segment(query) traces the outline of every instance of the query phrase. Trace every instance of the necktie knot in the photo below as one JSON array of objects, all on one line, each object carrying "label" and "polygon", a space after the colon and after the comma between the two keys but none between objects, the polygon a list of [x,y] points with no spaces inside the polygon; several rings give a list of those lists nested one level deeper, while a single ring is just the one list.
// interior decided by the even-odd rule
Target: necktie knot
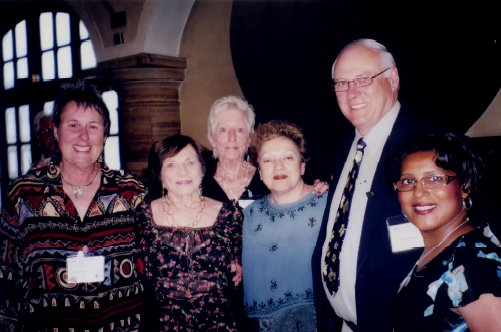
[{"label": "necktie knot", "polygon": [[358,141],[357,142],[357,151],[364,151],[365,148],[367,144],[366,143],[363,138],[364,137],[360,137]]},{"label": "necktie knot", "polygon": [[366,144],[362,137],[358,140],[357,144],[355,158],[355,163],[358,164],[361,162]]}]

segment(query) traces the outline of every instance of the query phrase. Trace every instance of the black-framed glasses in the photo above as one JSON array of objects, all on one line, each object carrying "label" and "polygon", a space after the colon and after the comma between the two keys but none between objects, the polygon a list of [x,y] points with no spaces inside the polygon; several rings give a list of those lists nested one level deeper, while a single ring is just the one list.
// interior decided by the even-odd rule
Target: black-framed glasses
[{"label": "black-framed glasses", "polygon": [[403,178],[399,180],[393,184],[394,190],[401,192],[413,191],[416,187],[418,182],[420,182],[423,188],[429,189],[433,189],[437,188],[444,187],[457,178],[456,175],[447,176],[449,175],[431,175],[422,178],[418,180],[411,178]]},{"label": "black-framed glasses", "polygon": [[334,81],[333,83],[333,87],[335,92],[341,92],[346,91],[349,89],[349,85],[350,83],[354,84],[357,88],[368,86],[372,84],[373,83],[373,79],[382,74],[391,68],[390,66],[382,71],[372,76],[364,76],[355,78],[351,81],[345,80]]}]

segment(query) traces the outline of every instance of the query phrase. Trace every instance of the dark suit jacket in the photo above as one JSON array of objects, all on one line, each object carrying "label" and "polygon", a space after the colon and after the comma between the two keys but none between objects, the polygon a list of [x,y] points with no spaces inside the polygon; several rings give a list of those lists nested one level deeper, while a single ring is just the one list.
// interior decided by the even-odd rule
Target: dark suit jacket
[{"label": "dark suit jacket", "polygon": [[[430,124],[421,124],[402,107],[384,147],[377,167],[371,189],[373,195],[368,200],[362,229],[357,266],[356,295],[357,323],[358,331],[366,331],[391,332],[391,309],[393,298],[397,292],[400,283],[411,269],[423,249],[417,249],[399,253],[392,253],[386,222],[387,217],[401,214],[401,210],[398,202],[397,195],[386,180],[386,161],[394,155],[401,144],[414,137],[436,130],[431,128]],[[321,254],[326,234],[326,230],[332,199],[345,159],[339,157],[339,162],[334,171],[326,208],[315,251],[312,260],[314,281],[315,303],[318,317],[319,331],[330,331],[339,330],[341,322],[337,320],[323,289],[320,265],[323,258]],[[354,133],[344,144],[342,156],[347,156],[354,137]]]}]

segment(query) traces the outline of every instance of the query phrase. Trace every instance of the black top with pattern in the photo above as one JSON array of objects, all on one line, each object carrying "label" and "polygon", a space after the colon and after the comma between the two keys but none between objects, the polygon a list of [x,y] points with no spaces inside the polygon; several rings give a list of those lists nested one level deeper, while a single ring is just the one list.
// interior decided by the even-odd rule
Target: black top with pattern
[{"label": "black top with pattern", "polygon": [[159,305],[160,323],[156,330],[163,331],[235,331],[236,322],[231,307],[228,294],[233,286],[232,280],[233,274],[230,270],[231,261],[236,258],[240,261],[242,245],[241,238],[242,217],[241,209],[230,203],[223,204],[213,225],[209,227],[197,228],[178,228],[156,225],[152,217],[151,203],[148,198],[141,206],[137,213],[139,246],[144,256],[146,277],[154,290],[154,296]]},{"label": "black top with pattern", "polygon": [[457,239],[427,264],[418,270],[415,266],[407,277],[403,280],[396,300],[395,313],[394,331],[399,332],[425,331],[430,332],[437,331],[469,331],[466,321],[461,315],[455,313],[450,309],[461,307],[477,300],[483,294],[490,293],[497,297],[501,297],[501,248],[498,241],[493,235],[487,227],[483,234],[479,229],[463,235]]}]

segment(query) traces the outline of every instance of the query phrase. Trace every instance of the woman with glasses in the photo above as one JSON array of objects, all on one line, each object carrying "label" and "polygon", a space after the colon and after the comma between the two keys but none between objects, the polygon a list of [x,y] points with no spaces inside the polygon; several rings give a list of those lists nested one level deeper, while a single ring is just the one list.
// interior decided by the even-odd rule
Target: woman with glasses
[{"label": "woman with glasses", "polygon": [[483,225],[474,212],[475,205],[479,205],[479,192],[480,170],[483,164],[481,160],[468,145],[466,140],[452,134],[426,136],[406,146],[401,154],[393,160],[392,171],[393,187],[397,192],[402,211],[407,219],[418,228],[423,238],[424,250],[407,277],[402,282],[395,302],[394,331],[498,331],[501,326],[501,244],[487,225]]}]

